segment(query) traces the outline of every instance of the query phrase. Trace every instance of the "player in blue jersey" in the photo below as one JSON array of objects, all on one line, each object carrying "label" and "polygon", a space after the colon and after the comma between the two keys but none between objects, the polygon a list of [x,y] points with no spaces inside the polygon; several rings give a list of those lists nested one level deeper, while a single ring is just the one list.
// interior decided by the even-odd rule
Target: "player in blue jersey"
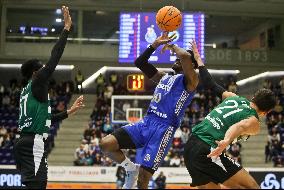
[{"label": "player in blue jersey", "polygon": [[[123,166],[127,172],[125,183],[123,187],[129,189],[134,188],[138,177],[137,187],[143,189],[147,189],[149,181],[156,170],[164,159],[172,143],[173,137],[176,130],[180,125],[184,115],[185,110],[190,103],[193,97],[199,81],[198,76],[194,69],[196,62],[191,51],[187,51],[174,45],[165,45],[174,52],[178,58],[172,67],[174,73],[173,75],[158,71],[154,66],[148,63],[148,60],[154,51],[161,45],[171,42],[175,36],[168,37],[168,33],[164,33],[159,37],[135,60],[135,64],[143,73],[157,84],[155,91],[146,115],[142,120],[136,123],[127,125],[115,131],[114,133],[103,138],[100,144],[102,151],[104,152],[115,161]],[[142,148],[142,162],[140,167],[129,160],[120,149],[138,149]]]}]

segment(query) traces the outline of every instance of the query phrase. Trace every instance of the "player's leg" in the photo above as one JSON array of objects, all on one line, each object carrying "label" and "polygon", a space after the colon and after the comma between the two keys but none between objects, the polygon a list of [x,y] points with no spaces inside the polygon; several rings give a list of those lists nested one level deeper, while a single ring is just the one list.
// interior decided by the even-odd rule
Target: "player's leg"
[{"label": "player's leg", "polygon": [[221,186],[218,184],[212,183],[214,182],[209,182],[208,184],[204,185],[196,186],[197,189],[221,189]]},{"label": "player's leg", "polygon": [[27,186],[28,189],[46,189],[47,179],[47,166],[46,157],[47,155],[44,149],[44,144],[43,137],[33,136],[35,135],[30,135],[26,136],[22,135],[15,146],[15,155],[17,164],[17,168],[20,171],[22,179],[22,183]]},{"label": "player's leg", "polygon": [[[121,163],[125,160],[126,157],[120,149],[119,144],[117,139],[114,135],[110,134],[102,139],[100,143],[100,147],[103,152],[109,157],[113,160],[120,164]],[[120,130],[119,128],[118,130]]]},{"label": "player's leg", "polygon": [[137,184],[138,189],[148,189],[148,186],[149,182],[153,175],[155,171],[154,169],[153,171],[153,169],[142,166],[141,166],[139,170],[139,172]]},{"label": "player's leg", "polygon": [[118,163],[122,165],[121,166],[125,168],[126,172],[126,176],[125,183],[123,187],[124,188],[129,189],[134,188],[134,187],[136,183],[139,171],[139,166],[130,161],[123,153],[120,149],[133,149],[140,148],[142,145],[143,139],[141,136],[140,132],[140,128],[143,123],[144,122],[139,122],[134,124],[128,125],[116,130],[112,135],[108,135],[107,137],[103,138],[100,144],[102,151],[112,159]]},{"label": "player's leg", "polygon": [[260,188],[256,181],[253,178],[245,169],[242,169],[239,171],[234,175],[223,183],[226,187],[234,189],[258,189]]},{"label": "player's leg", "polygon": [[165,156],[166,156],[171,146],[175,130],[175,128],[171,126],[166,125],[156,121],[153,119],[147,121],[147,125],[149,129],[148,134],[147,145],[146,143],[142,151],[141,158],[142,162],[141,163],[138,179],[138,188],[145,189],[149,188],[148,187],[149,182],[155,171],[156,171],[163,161]]},{"label": "player's leg", "polygon": [[188,141],[185,146],[184,150],[184,154],[185,164],[190,175],[192,179],[192,186],[200,188],[208,188],[206,187],[215,188],[221,188],[220,184],[227,180],[243,168],[239,164],[230,159],[223,154],[216,158],[207,158],[207,155],[210,153],[211,149],[210,145],[209,145],[197,137],[191,135]]}]

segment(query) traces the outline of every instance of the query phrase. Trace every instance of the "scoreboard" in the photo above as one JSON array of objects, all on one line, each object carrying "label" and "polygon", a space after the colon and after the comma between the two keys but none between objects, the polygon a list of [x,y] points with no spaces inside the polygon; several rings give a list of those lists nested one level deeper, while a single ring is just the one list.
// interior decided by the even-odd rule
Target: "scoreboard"
[{"label": "scoreboard", "polygon": [[[119,58],[119,63],[134,63],[135,59],[151,44],[152,44],[157,37],[161,35],[162,31],[158,27],[156,24],[156,13],[130,12],[132,13],[120,13],[120,25]],[[182,18],[182,23],[179,29],[175,31],[177,38],[172,42],[180,47],[187,49],[190,47],[190,42],[195,39],[202,58],[204,60],[204,14],[200,13],[183,13]],[[163,54],[161,54],[161,47],[159,47],[152,55],[149,60],[150,63],[173,63],[176,59],[176,55],[171,55],[169,51],[167,51]],[[173,34],[171,32],[169,35]]]}]

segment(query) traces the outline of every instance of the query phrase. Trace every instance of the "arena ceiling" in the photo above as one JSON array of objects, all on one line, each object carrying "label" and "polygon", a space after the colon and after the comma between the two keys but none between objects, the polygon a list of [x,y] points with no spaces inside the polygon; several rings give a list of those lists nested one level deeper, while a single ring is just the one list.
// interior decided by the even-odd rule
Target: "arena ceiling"
[{"label": "arena ceiling", "polygon": [[1,0],[2,3],[9,6],[26,7],[30,8],[33,7],[54,7],[66,3],[70,6],[78,8],[104,10],[121,11],[119,10],[128,11],[136,11],[140,10],[145,11],[152,11],[156,10],[165,5],[173,4],[177,7],[182,10],[191,11],[202,11],[208,14],[215,15],[245,16],[262,17],[266,17],[271,18],[277,17],[284,18],[284,0],[161,0],[94,0],[68,0],[70,1],[60,0],[53,1],[47,0]]}]

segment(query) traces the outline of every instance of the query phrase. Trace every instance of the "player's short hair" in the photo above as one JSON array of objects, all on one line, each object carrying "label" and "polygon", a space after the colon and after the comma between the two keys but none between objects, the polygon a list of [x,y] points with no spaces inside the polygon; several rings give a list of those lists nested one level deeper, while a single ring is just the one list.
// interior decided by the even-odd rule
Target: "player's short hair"
[{"label": "player's short hair", "polygon": [[268,112],[272,110],[275,107],[276,103],[276,99],[275,95],[271,90],[263,88],[263,89],[258,90],[254,95],[253,99],[252,97],[252,102],[256,104],[256,105],[260,111]]},{"label": "player's short hair", "polygon": [[30,80],[32,76],[34,71],[37,71],[44,66],[42,64],[38,59],[31,59],[29,60],[28,60],[22,64],[21,69],[22,76],[27,80]]}]

